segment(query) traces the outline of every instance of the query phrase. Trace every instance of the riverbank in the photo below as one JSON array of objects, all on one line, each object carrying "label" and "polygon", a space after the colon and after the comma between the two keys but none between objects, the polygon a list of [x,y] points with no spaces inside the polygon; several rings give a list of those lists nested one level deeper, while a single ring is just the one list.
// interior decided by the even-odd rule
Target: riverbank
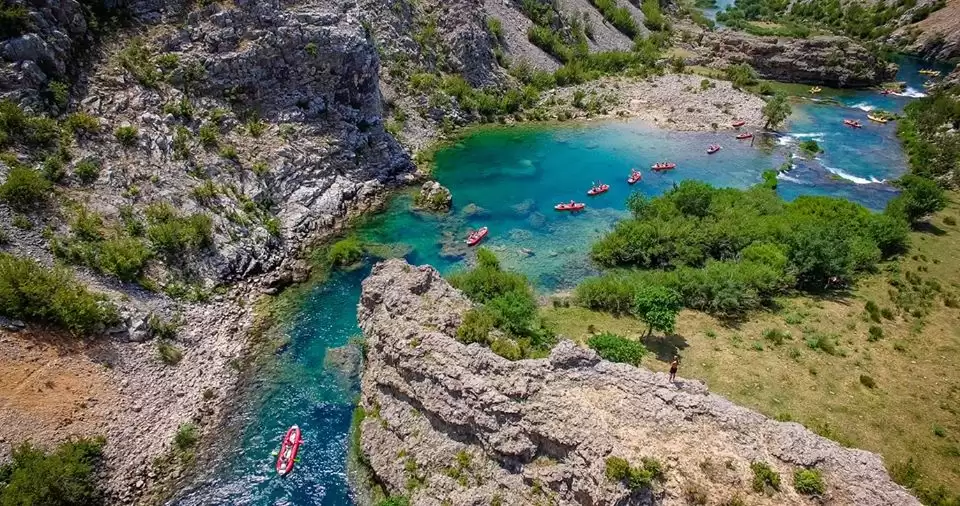
[{"label": "riverbank", "polygon": [[744,120],[748,129],[761,127],[763,123],[761,111],[765,103],[759,96],[734,88],[731,82],[692,74],[678,73],[642,79],[619,77],[602,79],[574,87],[562,88],[546,93],[540,103],[547,107],[552,117],[579,119],[606,118],[634,118],[649,122],[663,129],[678,131],[708,131],[730,129],[733,121]]}]

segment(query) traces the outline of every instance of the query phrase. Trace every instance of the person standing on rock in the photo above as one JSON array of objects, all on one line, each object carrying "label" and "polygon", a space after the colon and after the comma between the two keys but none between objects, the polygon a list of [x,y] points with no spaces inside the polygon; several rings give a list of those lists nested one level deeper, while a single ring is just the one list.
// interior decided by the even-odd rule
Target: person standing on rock
[{"label": "person standing on rock", "polygon": [[669,379],[671,382],[675,382],[675,377],[678,369],[679,363],[679,356],[675,356],[670,364]]}]

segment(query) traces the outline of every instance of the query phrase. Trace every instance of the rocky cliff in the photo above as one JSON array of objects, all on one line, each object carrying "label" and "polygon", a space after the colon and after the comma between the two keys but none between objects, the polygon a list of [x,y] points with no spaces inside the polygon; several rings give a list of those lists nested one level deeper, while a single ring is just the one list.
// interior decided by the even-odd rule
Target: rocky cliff
[{"label": "rocky cliff", "polygon": [[752,66],[762,78],[780,81],[824,85],[834,87],[859,87],[870,86],[891,80],[896,76],[897,66],[880,60],[863,46],[846,37],[838,36],[818,36],[802,39],[759,37],[730,30],[705,34],[700,43],[691,47],[699,56],[692,63],[722,68],[730,64],[746,63]]},{"label": "rocky cliff", "polygon": [[[563,340],[546,359],[509,361],[478,345],[465,346],[452,337],[470,303],[430,266],[413,267],[398,259],[378,264],[363,285],[358,318],[366,338],[367,362],[363,375],[361,404],[367,415],[361,426],[361,451],[376,477],[391,494],[408,496],[413,504],[433,505],[544,504],[664,504],[728,504],[737,497],[756,505],[810,504],[903,506],[920,504],[887,476],[880,457],[869,452],[846,448],[814,434],[798,424],[776,422],[709,392],[701,382],[679,379],[673,384],[662,374],[601,360],[594,352]],[[664,475],[650,487],[630,488],[608,478],[606,460],[617,456],[638,467],[641,462],[659,461]],[[827,489],[818,497],[803,496],[793,489],[794,470],[813,467],[821,472]],[[765,462],[783,478],[779,491],[753,492],[751,463]]]},{"label": "rocky cliff", "polygon": [[[47,205],[19,211],[0,201],[0,250],[54,264],[53,239],[64,242],[73,237],[79,207],[106,238],[125,233],[125,223],[145,223],[149,208],[163,202],[180,215],[208,215],[211,225],[210,242],[177,255],[153,255],[136,283],[123,282],[82,265],[74,265],[79,279],[120,305],[123,322],[98,341],[80,346],[74,360],[99,366],[109,395],[94,392],[66,418],[55,419],[3,406],[0,441],[15,443],[28,439],[53,443],[73,435],[105,435],[108,477],[105,484],[109,504],[133,503],[160,477],[151,469],[155,458],[171,448],[173,437],[181,423],[215,426],[236,378],[253,317],[251,308],[261,294],[305,275],[297,258],[302,248],[337,230],[349,216],[374,207],[389,186],[408,179],[413,168],[409,157],[383,128],[379,56],[355,2],[318,0],[199,2],[179,0],[138,0],[95,2],[68,0],[12,0],[1,4],[17,22],[0,27],[0,100],[17,104],[28,117],[51,118],[58,131],[53,141],[41,147],[7,138],[0,139],[0,182],[5,181],[13,165],[24,165],[47,174],[54,183]],[[182,324],[165,342],[182,353],[175,366],[160,361],[149,316]],[[12,348],[45,339],[45,327],[32,325],[17,335],[0,329],[0,337]],[[184,283],[195,284],[209,302],[188,304],[162,294]],[[74,130],[68,118],[77,113],[86,118],[86,127]],[[234,284],[225,295],[213,295],[211,287]],[[0,461],[9,453],[9,444],[1,445]],[[98,169],[82,177],[80,166]],[[52,365],[37,363],[38,375]],[[12,226],[25,219],[30,226]]]}]

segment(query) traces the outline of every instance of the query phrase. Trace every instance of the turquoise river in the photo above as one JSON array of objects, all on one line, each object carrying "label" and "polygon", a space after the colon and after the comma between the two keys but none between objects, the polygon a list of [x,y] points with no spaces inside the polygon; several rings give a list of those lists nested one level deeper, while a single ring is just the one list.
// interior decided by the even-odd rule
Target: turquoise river
[{"label": "turquoise river", "polygon": [[[669,132],[635,121],[602,121],[556,126],[529,126],[480,131],[437,155],[436,179],[453,191],[455,208],[443,217],[411,212],[409,194],[393,197],[386,211],[367,221],[357,232],[364,240],[392,244],[413,264],[432,264],[444,273],[463,266],[463,238],[472,227],[488,226],[491,232],[484,245],[494,250],[507,267],[522,271],[543,291],[567,288],[594,271],[586,257],[589,244],[625,214],[624,202],[632,190],[656,196],[683,179],[696,179],[723,186],[746,187],[760,181],[763,170],[780,167],[789,157],[794,169],[780,176],[778,192],[787,199],[809,194],[844,197],[879,211],[896,192],[886,182],[905,172],[905,158],[895,135],[895,123],[881,125],[866,120],[866,111],[876,108],[899,111],[923,90],[918,61],[904,60],[899,78],[909,83],[905,94],[884,96],[874,91],[849,91],[818,101],[797,101],[786,132],[762,142],[735,141],[732,131],[691,133]],[[327,350],[345,345],[357,332],[356,309],[361,283],[375,259],[369,258],[362,269],[336,273],[304,297],[288,330],[289,343],[277,357],[280,365],[256,380],[250,401],[232,421],[238,434],[226,449],[173,503],[184,505],[347,505],[353,503],[347,480],[348,433],[359,385],[327,362]],[[287,427],[298,423],[305,436],[295,471],[284,479],[274,472],[275,452]],[[805,160],[792,155],[799,140],[816,139],[825,151],[815,159]],[[587,201],[587,211],[575,214],[553,212],[554,203],[572,200]],[[584,194],[593,181],[609,182],[610,192],[588,199]],[[676,161],[678,169],[660,174],[646,170],[652,163],[663,160]],[[643,180],[632,188],[625,181],[632,166],[643,168]],[[851,129],[841,124],[844,117],[862,120],[863,129]],[[707,155],[704,148],[714,142],[724,146],[716,155]]]}]

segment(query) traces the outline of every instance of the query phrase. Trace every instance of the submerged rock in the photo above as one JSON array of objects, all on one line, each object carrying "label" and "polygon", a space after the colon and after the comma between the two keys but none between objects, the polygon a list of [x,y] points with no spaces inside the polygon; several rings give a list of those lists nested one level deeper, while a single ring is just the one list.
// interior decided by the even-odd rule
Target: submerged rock
[{"label": "submerged rock", "polygon": [[[822,472],[826,490],[822,498],[830,504],[868,506],[919,505],[918,501],[890,479],[880,458],[871,452],[845,448],[796,424],[778,422],[710,393],[701,382],[681,379],[671,383],[665,374],[601,360],[595,352],[562,340],[548,358],[508,361],[478,344],[465,345],[455,339],[456,330],[471,303],[429,266],[415,267],[396,259],[377,264],[364,283],[357,317],[367,339],[367,362],[361,381],[361,405],[368,415],[361,426],[361,451],[387,492],[408,495],[412,504],[499,504],[535,504],[548,497],[551,504],[684,505],[690,487],[707,488],[719,501],[749,494],[754,505],[806,505],[812,502],[792,489],[793,471],[812,467]],[[666,474],[653,489],[630,490],[623,482],[607,479],[607,458],[622,457],[632,466],[640,466],[643,458],[659,460]],[[751,493],[753,462],[766,462],[784,480],[779,491],[770,496]]]},{"label": "submerged rock", "polygon": [[418,208],[438,212],[448,212],[452,206],[452,194],[450,190],[435,181],[428,181],[423,184],[420,191],[414,199],[414,205]]}]

